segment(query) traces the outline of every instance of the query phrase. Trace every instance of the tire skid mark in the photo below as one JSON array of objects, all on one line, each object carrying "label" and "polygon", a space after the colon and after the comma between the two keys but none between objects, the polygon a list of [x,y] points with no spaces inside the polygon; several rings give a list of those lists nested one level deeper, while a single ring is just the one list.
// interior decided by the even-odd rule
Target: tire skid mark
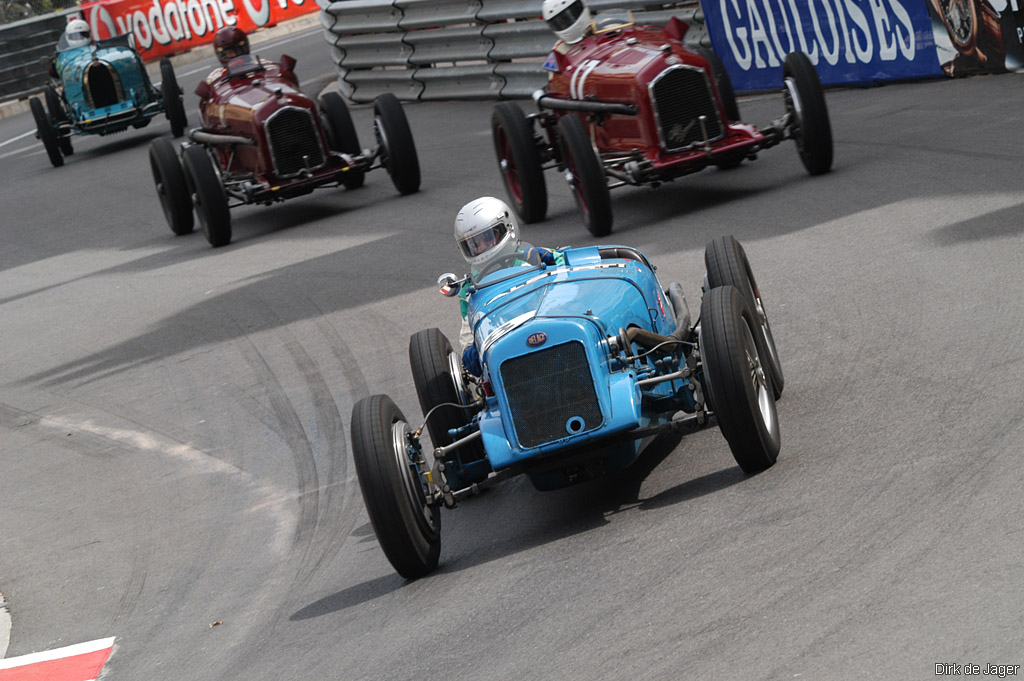
[{"label": "tire skid mark", "polygon": [[[264,356],[249,337],[245,336],[235,341],[236,347],[257,377],[260,385],[266,391],[274,418],[260,417],[262,421],[284,439],[291,453],[298,481],[298,493],[299,517],[293,540],[293,546],[308,545],[315,530],[318,515],[319,495],[317,491],[319,487],[318,475],[312,447],[298,414],[277,377]],[[259,404],[256,400],[248,399],[249,404]]]}]

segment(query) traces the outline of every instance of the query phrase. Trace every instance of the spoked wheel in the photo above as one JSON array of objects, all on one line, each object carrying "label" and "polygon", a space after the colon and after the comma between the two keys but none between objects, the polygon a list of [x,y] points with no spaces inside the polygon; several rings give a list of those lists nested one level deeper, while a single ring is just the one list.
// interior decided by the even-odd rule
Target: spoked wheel
[{"label": "spoked wheel", "polygon": [[60,149],[56,132],[41,102],[36,98],[30,98],[30,108],[37,127],[37,135],[43,144],[49,159],[53,167],[61,167],[64,163],[64,159]]},{"label": "spoked wheel", "polygon": [[729,121],[740,121],[740,116],[736,96],[727,71],[720,59],[710,48],[699,46],[694,51],[708,61],[712,71],[722,103],[725,114]]},{"label": "spoked wheel", "polygon": [[499,166],[507,191],[520,218],[528,224],[544,220],[547,209],[547,192],[539,152],[533,134],[532,125],[515,102],[501,102],[495,106],[492,116],[492,135]]},{"label": "spoked wheel", "polygon": [[164,214],[174,234],[181,235],[192,233],[194,226],[194,218],[190,194],[184,171],[172,144],[166,137],[159,137],[150,144],[149,157],[154,181]]},{"label": "spoked wheel", "polygon": [[559,118],[558,127],[562,153],[566,168],[565,177],[573,192],[582,221],[593,236],[600,237],[610,235],[612,228],[612,218],[610,194],[603,166],[581,119],[573,113]]},{"label": "spoked wheel", "polygon": [[218,173],[210,156],[202,146],[194,145],[185,148],[182,156],[185,175],[189,191],[204,234],[212,247],[219,247],[228,244],[231,239],[231,218],[226,195]]},{"label": "spoked wheel", "polygon": [[802,162],[810,175],[817,175],[829,172],[833,159],[833,142],[830,121],[819,77],[807,56],[801,52],[794,52],[787,55],[783,66],[784,96],[787,111],[791,116],[791,134],[797,145]]},{"label": "spoked wheel", "polygon": [[[445,335],[436,327],[417,332],[410,339],[409,352],[411,369],[422,412],[425,416],[436,406],[447,403],[467,405],[473,401],[463,381],[461,362]],[[452,406],[439,408],[426,423],[434,448],[449,445],[454,441],[447,431],[466,425],[470,421],[471,413],[467,410]],[[459,449],[459,455],[463,463],[484,458],[484,451],[479,439]]]},{"label": "spoked wheel", "polygon": [[712,289],[704,295],[701,308],[700,352],[703,362],[704,384],[709,391],[720,429],[741,469],[748,474],[759,472],[773,465],[777,459],[780,448],[780,432],[777,412],[770,375],[763,368],[764,362],[755,339],[757,324],[754,314],[739,291],[730,285]]},{"label": "spoked wheel", "polygon": [[764,367],[770,373],[776,400],[781,396],[784,386],[784,378],[777,348],[772,332],[761,293],[742,245],[731,234],[714,239],[705,246],[705,261],[709,290],[722,286],[733,286],[740,292],[755,315],[756,327],[755,339],[759,342],[760,351],[764,359]]},{"label": "spoked wheel", "polygon": [[399,193],[405,195],[418,191],[421,178],[417,152],[404,110],[396,97],[391,93],[384,93],[377,96],[374,103],[374,128],[378,143],[381,145],[381,160]]},{"label": "spoked wheel", "polygon": [[[46,108],[52,124],[57,128],[69,122],[69,117],[56,90],[52,84],[47,84],[45,91]],[[59,148],[64,156],[68,156],[73,155],[74,151],[71,139],[71,133],[69,129],[67,132],[62,131],[57,133]]]},{"label": "spoked wheel", "polygon": [[426,463],[420,454],[409,451],[406,436],[411,430],[402,413],[388,396],[374,395],[358,401],[353,410],[351,425],[353,457],[365,505],[378,540],[387,558],[398,573],[409,580],[421,577],[437,568],[440,551],[440,514],[438,505],[426,503],[427,497],[420,476],[426,472]]},{"label": "spoked wheel", "polygon": [[[331,150],[354,156],[361,154],[361,149],[357,133],[347,106],[341,96],[335,92],[328,92],[321,97],[319,103],[320,112]],[[348,189],[363,187],[365,179],[365,170],[352,168],[343,175],[342,184]]]},{"label": "spoked wheel", "polygon": [[173,67],[169,59],[165,57],[160,62],[160,66],[162,81],[161,87],[165,110],[165,114],[170,124],[172,136],[176,138],[182,135],[187,124],[187,119],[184,107],[182,94],[177,82]]}]

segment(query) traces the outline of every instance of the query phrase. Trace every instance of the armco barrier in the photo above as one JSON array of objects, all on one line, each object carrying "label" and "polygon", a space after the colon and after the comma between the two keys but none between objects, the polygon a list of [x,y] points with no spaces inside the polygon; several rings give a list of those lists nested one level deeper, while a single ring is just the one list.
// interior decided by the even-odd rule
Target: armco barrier
[{"label": "armco barrier", "polygon": [[[342,0],[325,4],[321,2],[327,41],[332,45],[331,55],[339,70],[339,90],[353,101],[368,102],[383,91],[392,92],[401,99],[478,99],[526,97],[547,81],[547,73],[540,67],[556,38],[540,17],[541,0]],[[709,44],[698,0],[663,3],[635,0],[588,0],[593,12],[609,9],[631,9],[640,23],[665,24],[674,14],[692,25],[686,37],[687,44]]]},{"label": "armco barrier", "polygon": [[56,44],[67,22],[67,15],[77,13],[75,9],[32,18],[0,26],[0,95],[0,101],[18,98],[41,90],[46,82],[50,59],[53,55]]}]

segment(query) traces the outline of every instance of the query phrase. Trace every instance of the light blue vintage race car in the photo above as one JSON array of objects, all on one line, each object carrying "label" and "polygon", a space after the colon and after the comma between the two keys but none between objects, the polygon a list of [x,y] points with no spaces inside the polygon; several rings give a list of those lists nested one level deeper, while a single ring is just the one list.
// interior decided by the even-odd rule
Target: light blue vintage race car
[{"label": "light blue vintage race car", "polygon": [[37,128],[37,136],[43,143],[50,161],[55,168],[64,164],[64,157],[73,153],[72,136],[91,134],[106,135],[125,131],[128,127],[143,128],[161,112],[167,116],[173,137],[182,136],[187,122],[181,91],[177,84],[173,68],[169,60],[165,58],[160,63],[162,81],[159,88],[154,87],[139,54],[134,50],[131,35],[127,34],[77,47],[69,47],[65,36],[61,36],[45,93],[46,109],[36,97],[29,101]]},{"label": "light blue vintage race car", "polygon": [[[468,282],[472,287],[468,315],[484,371],[478,378],[465,371],[446,337],[437,328],[421,331],[410,338],[411,368],[425,424],[410,423],[387,395],[372,395],[354,405],[351,426],[353,454],[364,500],[379,542],[396,572],[412,580],[436,568],[440,551],[440,508],[518,473],[528,475],[539,490],[554,489],[622,470],[634,462],[657,434],[688,431],[717,423],[741,469],[750,474],[769,468],[779,455],[780,433],[775,401],[783,389],[783,374],[761,296],[743,248],[731,235],[710,241],[705,252],[706,269],[700,318],[693,326],[680,284],[662,287],[645,255],[630,247],[604,246],[565,249],[565,265],[524,265],[526,253],[516,254],[470,281],[443,274],[439,282],[446,295]],[[433,447],[424,447],[424,429]]]}]

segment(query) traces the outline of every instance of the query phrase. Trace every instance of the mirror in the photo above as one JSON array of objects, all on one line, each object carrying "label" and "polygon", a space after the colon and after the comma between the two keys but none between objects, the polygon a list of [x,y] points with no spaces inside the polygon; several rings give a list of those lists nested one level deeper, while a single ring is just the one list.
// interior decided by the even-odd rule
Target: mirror
[{"label": "mirror", "polygon": [[283,71],[294,72],[294,68],[297,62],[296,59],[288,55],[282,55],[280,59],[280,66]]},{"label": "mirror", "polygon": [[460,287],[461,281],[457,279],[454,273],[446,273],[439,276],[437,284],[442,294],[447,297],[452,297],[457,295]]}]

